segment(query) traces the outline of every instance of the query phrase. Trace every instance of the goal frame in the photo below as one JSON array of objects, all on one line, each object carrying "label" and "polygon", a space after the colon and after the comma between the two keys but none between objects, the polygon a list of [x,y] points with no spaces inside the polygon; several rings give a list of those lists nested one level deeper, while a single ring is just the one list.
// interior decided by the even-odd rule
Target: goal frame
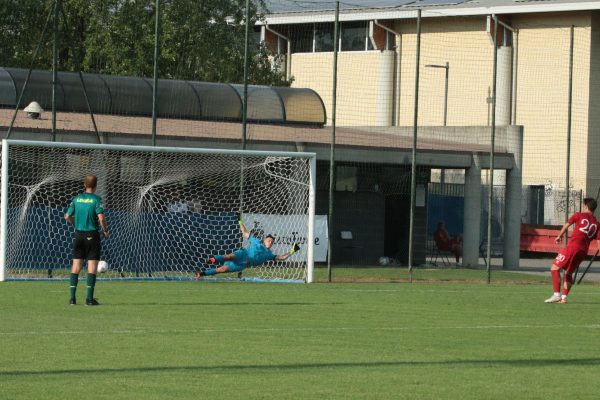
[{"label": "goal frame", "polygon": [[314,230],[315,208],[316,178],[316,153],[307,152],[273,151],[200,148],[130,145],[100,144],[65,142],[53,142],[24,140],[2,139],[2,155],[0,177],[1,181],[0,206],[0,282],[6,281],[7,226],[9,177],[9,158],[11,145],[18,145],[34,147],[92,150],[133,151],[157,153],[209,154],[268,157],[281,157],[304,158],[309,160],[308,207],[306,269],[306,283],[314,283]]}]

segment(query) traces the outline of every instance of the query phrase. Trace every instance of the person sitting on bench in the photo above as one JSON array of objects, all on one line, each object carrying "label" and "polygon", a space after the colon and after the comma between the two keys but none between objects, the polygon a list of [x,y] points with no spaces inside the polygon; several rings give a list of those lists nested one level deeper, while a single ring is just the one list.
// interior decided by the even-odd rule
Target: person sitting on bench
[{"label": "person sitting on bench", "polygon": [[462,235],[454,236],[450,236],[448,232],[445,228],[445,224],[442,220],[437,224],[437,228],[433,234],[433,238],[439,250],[448,251],[454,254],[457,263],[459,263],[462,255]]}]

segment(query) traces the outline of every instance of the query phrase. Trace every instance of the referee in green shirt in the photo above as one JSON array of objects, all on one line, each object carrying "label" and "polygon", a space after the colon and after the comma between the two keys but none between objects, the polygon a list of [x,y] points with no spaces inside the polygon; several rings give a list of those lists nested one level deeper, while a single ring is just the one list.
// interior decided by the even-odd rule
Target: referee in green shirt
[{"label": "referee in green shirt", "polygon": [[100,304],[93,296],[95,287],[97,268],[101,253],[101,242],[98,230],[99,223],[106,238],[109,236],[107,223],[105,219],[100,197],[94,193],[97,185],[97,177],[93,175],[87,175],[84,181],[85,192],[74,197],[65,215],[65,219],[76,227],[73,242],[73,259],[70,277],[70,305],[76,305],[75,295],[79,276],[84,260],[88,260],[87,290],[86,305],[93,306]]}]

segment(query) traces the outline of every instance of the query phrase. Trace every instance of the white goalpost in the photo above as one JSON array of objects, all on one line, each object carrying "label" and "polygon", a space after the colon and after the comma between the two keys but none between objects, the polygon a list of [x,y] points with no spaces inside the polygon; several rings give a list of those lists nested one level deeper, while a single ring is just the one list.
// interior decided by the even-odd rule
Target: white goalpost
[{"label": "white goalpost", "polygon": [[108,271],[97,276],[110,279],[193,279],[198,269],[208,267],[206,261],[210,256],[231,253],[244,245],[237,215],[242,214],[247,228],[256,236],[271,234],[276,238],[272,250],[274,254],[286,254],[294,243],[300,244],[300,251],[283,262],[272,261],[259,266],[246,268],[241,275],[223,274],[211,279],[237,279],[258,281],[313,282],[313,264],[316,157],[314,153],[257,151],[61,143],[35,141],[3,140],[1,157],[0,238],[0,280],[45,279],[68,278],[71,263],[73,227],[65,221],[64,214],[72,198],[83,191],[83,178],[91,173],[98,177],[97,193],[103,200],[104,213],[110,228],[110,238],[102,240],[102,257],[109,265]]}]

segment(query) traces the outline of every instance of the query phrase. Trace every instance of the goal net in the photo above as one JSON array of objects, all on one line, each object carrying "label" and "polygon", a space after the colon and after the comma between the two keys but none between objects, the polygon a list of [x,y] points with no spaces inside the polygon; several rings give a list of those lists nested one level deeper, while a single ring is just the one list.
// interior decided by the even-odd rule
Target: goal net
[{"label": "goal net", "polygon": [[107,273],[97,274],[101,278],[130,279],[194,279],[196,270],[205,267],[208,256],[231,253],[244,245],[237,216],[242,213],[246,227],[256,236],[271,234],[276,238],[272,250],[274,254],[287,254],[294,242],[301,246],[301,250],[284,262],[272,261],[257,267],[246,268],[241,275],[223,274],[217,278],[280,281],[312,281],[312,249],[313,243],[315,156],[311,153],[286,153],[247,151],[74,144],[4,140],[2,144],[2,189],[0,223],[0,280],[66,278],[70,272],[74,228],[63,217],[73,197],[83,191],[83,180],[87,174],[98,176],[97,194],[102,198],[105,216],[110,230],[110,237],[102,240],[102,258],[110,265]]}]

